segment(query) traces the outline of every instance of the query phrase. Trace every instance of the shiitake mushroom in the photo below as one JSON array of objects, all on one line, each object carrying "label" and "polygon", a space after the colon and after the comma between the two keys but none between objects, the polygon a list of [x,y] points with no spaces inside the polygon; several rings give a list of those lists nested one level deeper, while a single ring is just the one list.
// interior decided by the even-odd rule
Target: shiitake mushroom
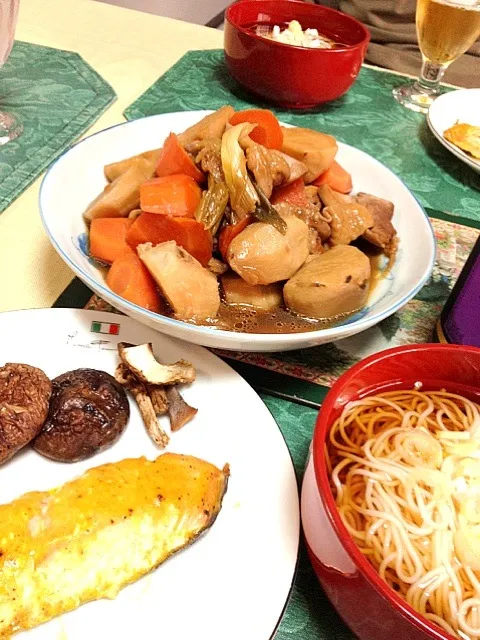
[{"label": "shiitake mushroom", "polygon": [[76,462],[90,457],[110,446],[117,440],[126,427],[129,417],[129,403],[124,389],[109,373],[93,369],[83,368],[64,373],[52,380],[52,393],[48,415],[41,431],[31,445],[39,453],[54,460],[64,462]]},{"label": "shiitake mushroom", "polygon": [[29,443],[40,431],[47,416],[52,388],[50,380],[41,369],[26,364],[16,363],[6,363],[0,370],[0,463],[4,462]]}]

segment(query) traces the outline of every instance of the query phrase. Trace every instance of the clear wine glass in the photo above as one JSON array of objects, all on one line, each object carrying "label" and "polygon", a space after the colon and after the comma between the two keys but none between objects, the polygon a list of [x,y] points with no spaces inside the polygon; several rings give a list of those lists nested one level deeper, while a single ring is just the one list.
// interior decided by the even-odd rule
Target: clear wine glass
[{"label": "clear wine glass", "polygon": [[5,144],[19,136],[23,130],[23,126],[16,116],[9,112],[3,111],[1,107],[2,95],[1,68],[6,61],[11,51],[13,45],[19,5],[19,0],[0,0],[0,146]]},{"label": "clear wine glass", "polygon": [[419,79],[415,82],[401,86],[393,90],[394,98],[405,106],[415,111],[426,113],[430,105],[440,92],[440,82],[449,65],[468,50],[480,35],[480,0],[417,0],[416,19],[417,37],[423,60],[422,69]]}]

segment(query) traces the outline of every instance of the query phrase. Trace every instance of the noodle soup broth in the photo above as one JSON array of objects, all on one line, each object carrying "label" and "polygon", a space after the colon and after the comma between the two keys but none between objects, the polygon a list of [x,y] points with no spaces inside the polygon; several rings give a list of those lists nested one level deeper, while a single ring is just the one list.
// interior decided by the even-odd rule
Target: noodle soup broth
[{"label": "noodle soup broth", "polygon": [[480,348],[440,344],[412,344],[386,350],[367,357],[344,373],[327,394],[318,416],[312,446],[311,474],[317,499],[303,503],[304,495],[312,495],[310,490],[302,490],[302,515],[308,550],[315,571],[328,597],[360,640],[432,640],[449,639],[476,640],[479,636],[480,518],[479,464]]},{"label": "noodle soup broth", "polygon": [[430,386],[416,383],[406,388],[380,392],[351,401],[344,408],[331,427],[326,444],[326,461],[332,493],[342,522],[358,548],[384,582],[418,613],[454,637],[464,640],[475,640],[480,637],[480,464],[480,416],[477,392],[461,384],[462,394],[442,389],[427,390]]}]

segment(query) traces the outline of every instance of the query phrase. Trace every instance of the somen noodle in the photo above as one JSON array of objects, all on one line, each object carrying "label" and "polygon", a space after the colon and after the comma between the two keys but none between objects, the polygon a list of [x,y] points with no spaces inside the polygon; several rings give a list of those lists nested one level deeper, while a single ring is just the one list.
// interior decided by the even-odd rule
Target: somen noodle
[{"label": "somen noodle", "polygon": [[480,423],[479,406],[465,397],[444,391],[401,390],[383,393],[349,403],[330,431],[326,457],[337,507],[344,524],[360,549],[384,580],[419,613],[454,636],[463,639],[480,640]]}]

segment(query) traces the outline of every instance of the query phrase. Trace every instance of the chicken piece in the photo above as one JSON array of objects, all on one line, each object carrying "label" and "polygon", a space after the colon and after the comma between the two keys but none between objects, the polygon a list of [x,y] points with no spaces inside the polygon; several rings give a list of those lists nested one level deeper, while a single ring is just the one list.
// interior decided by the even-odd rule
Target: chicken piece
[{"label": "chicken piece", "polygon": [[87,208],[84,214],[85,220],[90,221],[96,218],[109,217],[127,217],[131,211],[138,208],[140,203],[140,185],[152,176],[154,170],[151,163],[143,158],[141,158],[133,164],[123,173],[117,177],[114,181],[107,185],[102,193],[93,200]]},{"label": "chicken piece", "polygon": [[304,189],[304,193],[309,202],[314,205],[320,207],[321,205],[318,189],[315,185],[305,185]]},{"label": "chicken piece", "polygon": [[480,126],[476,126],[458,122],[443,133],[445,139],[464,151],[465,151],[472,155],[475,159],[480,159]]},{"label": "chicken piece", "polygon": [[171,429],[173,432],[177,431],[194,418],[198,411],[199,410],[187,404],[175,386],[172,387],[168,387],[166,391],[168,404],[168,413],[170,421]]},{"label": "chicken piece", "polygon": [[353,202],[353,198],[349,195],[343,194],[334,190],[328,185],[322,185],[318,188],[317,192],[319,196],[325,207],[330,206],[334,204],[345,204]]},{"label": "chicken piece", "polygon": [[185,148],[195,156],[195,162],[200,165],[203,172],[211,175],[215,182],[224,184],[225,180],[221,158],[221,138],[207,138],[207,139],[195,141]]},{"label": "chicken piece", "polygon": [[267,198],[270,198],[274,187],[288,182],[290,177],[290,170],[288,164],[281,154],[274,150],[268,149],[261,144],[251,143],[246,150],[247,167],[253,174],[256,182]]},{"label": "chicken piece", "polygon": [[207,462],[192,456],[166,453],[151,461],[145,458],[127,459],[90,469],[80,476],[58,488],[47,491],[27,493],[10,503],[0,506],[0,539],[2,543],[0,561],[0,638],[6,639],[16,632],[27,630],[90,601],[116,597],[122,588],[150,572],[180,550],[195,542],[201,534],[212,526],[221,509],[229,474],[228,464],[221,470]]},{"label": "chicken piece", "polygon": [[138,345],[133,345],[129,343],[120,342],[117,346],[120,358],[125,363],[135,376],[144,382],[151,385],[170,385],[180,383],[190,383],[194,381],[196,377],[196,373],[194,368],[190,362],[181,360],[173,364],[166,365],[157,361],[153,352],[153,347],[151,343],[147,343]]},{"label": "chicken piece", "polygon": [[216,276],[206,269],[186,251],[172,240],[155,246],[150,243],[141,244],[137,248],[138,255],[157,283],[172,308],[176,318],[183,320],[202,322],[217,315],[220,304],[220,298]]},{"label": "chicken piece", "polygon": [[362,205],[355,203],[349,204],[334,204],[324,209],[324,215],[329,215],[331,218],[330,226],[331,230],[331,235],[329,240],[332,245],[347,245],[362,235],[369,227],[373,226],[373,218],[367,208]]},{"label": "chicken piece", "polygon": [[326,210],[320,211],[319,204],[308,203],[304,205],[297,205],[287,202],[282,202],[274,205],[280,216],[291,215],[295,215],[305,222],[309,228],[316,231],[322,243],[330,238],[331,232],[330,224],[332,219]]},{"label": "chicken piece", "polygon": [[296,313],[309,318],[326,319],[332,319],[349,314],[363,307],[367,300],[371,271],[369,258],[355,247],[346,245],[333,247],[324,253],[319,255],[311,256],[306,264],[285,284],[283,291],[284,300],[287,307]]},{"label": "chicken piece", "polygon": [[307,166],[302,162],[291,156],[285,153],[280,151],[276,151],[276,153],[283,158],[288,165],[290,173],[288,183],[291,183],[304,176],[307,174],[308,170]]},{"label": "chicken piece", "polygon": [[306,165],[308,170],[304,177],[305,183],[310,183],[329,168],[334,161],[338,148],[335,138],[333,136],[313,130],[299,127],[282,127],[283,137],[282,151],[300,161]]},{"label": "chicken piece", "polygon": [[211,258],[208,263],[207,266],[210,271],[215,275],[223,275],[228,269],[228,265],[227,265],[221,261],[215,258]]},{"label": "chicken piece", "polygon": [[230,305],[239,305],[251,307],[265,311],[272,311],[281,306],[283,301],[282,294],[282,286],[278,283],[274,283],[266,285],[253,285],[249,284],[236,274],[230,273],[226,273],[221,279],[222,286],[226,303]]},{"label": "chicken piece", "polygon": [[354,199],[358,203],[367,208],[373,219],[373,225],[363,233],[363,237],[372,244],[384,250],[387,257],[391,254],[395,245],[395,241],[396,231],[391,222],[394,211],[394,205],[389,201],[364,193],[359,193]]},{"label": "chicken piece", "polygon": [[249,284],[254,285],[260,284],[265,285],[290,278],[304,263],[309,254],[309,235],[308,226],[296,216],[290,215],[283,218],[287,227],[285,234],[280,233],[272,224],[259,222],[250,224],[230,242],[227,254],[227,260],[231,268]]},{"label": "chicken piece", "polygon": [[221,139],[228,122],[235,112],[232,106],[225,105],[213,113],[206,116],[201,120],[187,129],[182,133],[177,135],[178,140],[181,145],[186,147],[196,140],[203,140],[209,138],[216,138]]},{"label": "chicken piece", "polygon": [[131,167],[134,166],[143,160],[147,160],[151,164],[152,176],[153,174],[155,165],[161,153],[162,149],[161,147],[131,157],[123,160],[105,165],[104,170],[105,176],[109,182],[113,182],[117,178],[124,173]]},{"label": "chicken piece", "polygon": [[309,228],[309,247],[310,255],[321,253],[325,252],[325,247],[322,241],[318,231],[312,228]]},{"label": "chicken piece", "polygon": [[267,198],[270,198],[273,188],[274,187],[288,184],[298,179],[306,174],[308,170],[307,166],[295,158],[275,149],[269,149],[264,146],[253,141],[249,135],[243,135],[239,141],[242,148],[246,151],[247,167],[254,174],[256,183],[260,187]]}]

